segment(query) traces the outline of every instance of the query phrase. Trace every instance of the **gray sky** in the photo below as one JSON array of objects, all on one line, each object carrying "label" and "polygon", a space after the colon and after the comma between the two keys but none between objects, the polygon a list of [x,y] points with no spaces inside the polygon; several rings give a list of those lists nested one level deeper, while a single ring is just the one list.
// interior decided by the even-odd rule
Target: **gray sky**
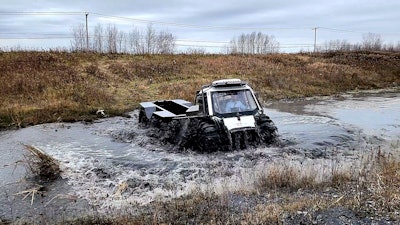
[{"label": "gray sky", "polygon": [[[209,48],[205,46],[225,46],[233,37],[255,31],[274,36],[280,44],[281,52],[292,52],[300,49],[307,50],[312,50],[314,41],[314,32],[313,28],[317,27],[317,43],[321,45],[328,41],[337,39],[346,40],[351,43],[358,43],[362,41],[363,34],[370,33],[380,34],[383,42],[397,44],[400,40],[400,0],[387,0],[383,1],[373,0],[337,0],[333,1],[291,0],[268,1],[254,0],[239,1],[215,0],[192,1],[174,0],[115,0],[111,1],[101,0],[2,0],[0,7],[0,47],[45,48],[70,47],[70,40],[65,37],[72,36],[72,28],[85,23],[85,12],[89,12],[88,21],[90,31],[97,23],[105,26],[112,23],[120,30],[127,33],[134,27],[144,29],[150,22],[157,31],[167,31],[175,35],[178,40],[178,45],[182,49],[189,45],[198,46],[210,51],[219,51],[218,48]],[[30,14],[26,12],[44,12]]]}]

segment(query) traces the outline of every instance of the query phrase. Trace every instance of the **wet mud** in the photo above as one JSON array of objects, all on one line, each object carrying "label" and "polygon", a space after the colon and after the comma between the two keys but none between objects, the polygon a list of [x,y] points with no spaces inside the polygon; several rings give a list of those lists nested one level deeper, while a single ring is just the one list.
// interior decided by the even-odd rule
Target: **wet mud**
[{"label": "wet mud", "polygon": [[[37,219],[62,221],[72,217],[105,213],[114,210],[125,209],[133,205],[145,205],[153,200],[177,198],[193,190],[204,189],[212,189],[216,192],[239,189],[246,185],[250,185],[257,173],[272,162],[289,160],[302,163],[307,162],[323,167],[324,163],[334,158],[350,162],[361,153],[376,147],[387,148],[398,147],[400,138],[400,93],[370,93],[356,94],[355,93],[334,98],[308,99],[293,101],[283,101],[267,104],[266,113],[274,122],[279,132],[280,144],[267,147],[252,148],[229,152],[217,152],[205,154],[189,151],[175,151],[173,146],[160,141],[151,134],[151,128],[144,128],[138,125],[138,111],[130,112],[131,118],[119,117],[101,119],[93,123],[56,123],[39,125],[18,130],[0,132],[0,174],[2,178],[0,185],[0,220],[11,221],[33,217]],[[62,171],[60,179],[46,184],[46,190],[39,193],[33,198],[19,193],[34,188],[38,183],[31,179],[24,162],[26,151],[23,145],[31,145],[45,152],[59,162]]]}]

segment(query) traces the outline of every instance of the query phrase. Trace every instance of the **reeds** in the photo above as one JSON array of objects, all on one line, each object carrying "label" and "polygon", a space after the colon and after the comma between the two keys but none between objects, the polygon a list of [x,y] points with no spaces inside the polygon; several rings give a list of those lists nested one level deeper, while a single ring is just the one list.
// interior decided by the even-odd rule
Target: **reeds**
[{"label": "reeds", "polygon": [[46,186],[48,183],[60,178],[61,170],[58,161],[36,147],[29,145],[23,145],[28,152],[25,156],[24,165],[26,166],[28,174],[27,178],[31,180],[34,184],[34,186],[28,189],[14,194],[14,196],[22,195],[24,200],[30,196],[31,202],[30,200],[32,206],[36,197],[41,195],[47,190]]},{"label": "reeds", "polygon": [[29,145],[24,145],[29,154],[26,157],[26,163],[27,167],[35,179],[40,182],[44,182],[53,181],[61,177],[60,176],[61,170],[58,161],[44,152],[37,148],[33,146]]}]

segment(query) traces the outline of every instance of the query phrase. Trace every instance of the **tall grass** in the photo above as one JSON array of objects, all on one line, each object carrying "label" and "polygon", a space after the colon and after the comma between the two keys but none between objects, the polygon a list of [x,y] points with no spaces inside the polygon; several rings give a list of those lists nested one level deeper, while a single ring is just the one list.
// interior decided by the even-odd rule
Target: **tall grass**
[{"label": "tall grass", "polygon": [[[321,180],[317,179],[317,174],[322,173],[312,169],[304,171],[304,166],[287,164],[274,165],[267,170],[255,181],[256,185],[252,188],[245,186],[245,192],[230,193],[204,198],[199,198],[201,202],[196,202],[196,197],[176,200],[188,203],[195,201],[189,208],[194,211],[198,211],[202,204],[209,207],[206,213],[194,216],[201,218],[201,222],[207,224],[219,224],[223,223],[236,224],[240,223],[251,224],[281,224],[288,215],[294,215],[304,211],[308,216],[312,216],[318,211],[322,211],[337,207],[343,207],[351,210],[361,217],[389,218],[395,221],[400,221],[399,211],[400,207],[400,163],[398,158],[394,158],[391,154],[384,154],[378,151],[360,159],[358,167],[346,167],[342,169],[331,168],[330,173],[324,175],[325,178]],[[241,202],[250,201],[254,204],[234,217],[235,204],[240,203],[235,201],[236,195],[244,196]],[[168,223],[175,221],[170,218],[170,213],[175,211],[170,209],[166,212],[152,212],[167,216],[161,223]],[[176,203],[172,201],[162,208],[173,208]],[[184,208],[174,208],[184,215]],[[181,225],[191,221],[186,219]]]},{"label": "tall grass", "polygon": [[254,177],[253,185],[246,184],[232,192],[228,187],[221,193],[214,192],[212,186],[203,192],[200,188],[185,196],[169,201],[156,201],[139,209],[132,205],[133,214],[116,212],[105,218],[98,217],[82,219],[78,223],[91,224],[297,224],[301,222],[307,224],[315,222],[320,214],[334,210],[352,212],[357,222],[365,218],[374,218],[378,220],[391,221],[395,223],[400,221],[399,211],[400,207],[400,161],[390,153],[383,153],[378,150],[363,156],[351,163],[352,166],[340,166],[335,163],[330,163],[326,171],[319,169],[312,165],[305,165],[288,161],[273,163],[260,174]]},{"label": "tall grass", "polygon": [[391,87],[400,85],[400,53],[331,53],[310,55],[306,54],[239,55],[113,55],[90,53],[72,53],[52,51],[53,52],[0,52],[0,127],[20,126],[55,121],[91,120],[96,117],[95,112],[100,108],[112,115],[120,114],[137,107],[141,101],[180,98],[192,100],[196,89],[217,79],[230,78],[239,78],[249,82],[259,93],[261,98],[265,100],[272,99],[293,98],[318,95],[330,95],[350,90]]}]

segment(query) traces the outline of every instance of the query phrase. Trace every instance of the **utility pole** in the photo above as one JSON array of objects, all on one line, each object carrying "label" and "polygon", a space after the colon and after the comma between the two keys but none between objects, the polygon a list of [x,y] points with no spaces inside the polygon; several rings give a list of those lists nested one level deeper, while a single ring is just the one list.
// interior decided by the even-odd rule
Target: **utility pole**
[{"label": "utility pole", "polygon": [[86,51],[89,51],[89,41],[88,26],[88,17],[89,13],[87,12],[85,13],[86,19]]},{"label": "utility pole", "polygon": [[316,46],[317,35],[317,31],[318,27],[314,27],[316,28],[313,28],[314,32],[314,53],[315,53],[317,49]]}]

